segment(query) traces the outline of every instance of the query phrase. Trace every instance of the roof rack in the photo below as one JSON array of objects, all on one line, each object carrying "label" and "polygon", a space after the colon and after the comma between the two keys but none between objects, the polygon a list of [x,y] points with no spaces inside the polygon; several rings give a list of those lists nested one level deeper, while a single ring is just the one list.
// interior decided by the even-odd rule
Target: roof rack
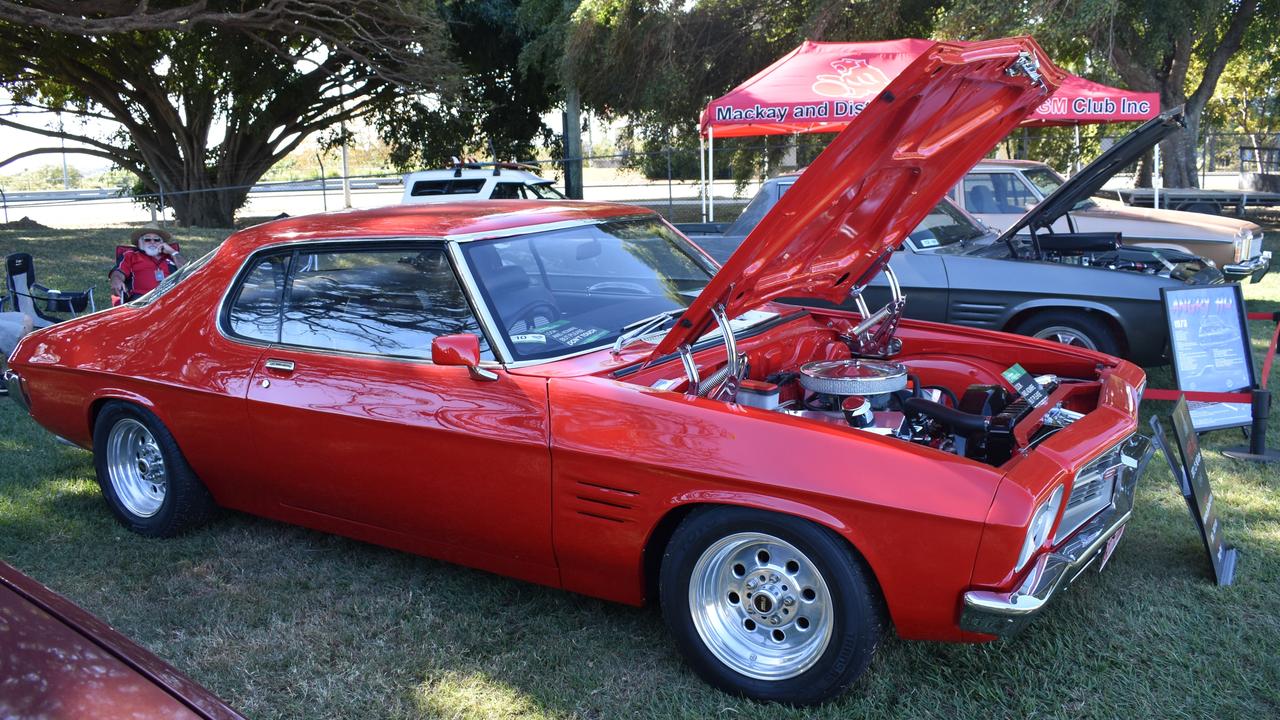
[{"label": "roof rack", "polygon": [[492,167],[494,176],[498,176],[501,170],[519,170],[536,173],[539,169],[537,166],[515,161],[501,161],[485,162],[477,161],[472,158],[460,158],[453,155],[449,168],[454,169],[454,177],[460,177],[462,169],[480,169]]}]

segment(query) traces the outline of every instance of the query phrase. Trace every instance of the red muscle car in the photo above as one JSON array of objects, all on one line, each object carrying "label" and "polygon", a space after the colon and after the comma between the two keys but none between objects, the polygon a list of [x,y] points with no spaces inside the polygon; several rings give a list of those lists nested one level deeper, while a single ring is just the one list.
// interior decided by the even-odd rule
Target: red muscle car
[{"label": "red muscle car", "polygon": [[[959,47],[941,42],[912,65],[836,139],[721,268],[655,214],[629,206],[553,201],[418,205],[286,219],[242,231],[135,303],[29,334],[11,359],[10,393],[47,429],[93,452],[104,497],[121,522],[144,535],[165,536],[186,530],[223,506],[624,603],[658,599],[677,644],[697,673],[719,687],[758,699],[815,703],[840,691],[864,670],[888,626],[905,638],[979,642],[1019,630],[1090,563],[1104,563],[1126,522],[1149,443],[1134,431],[1145,374],[1133,364],[1095,352],[1006,334],[901,319],[902,297],[875,311],[841,312],[772,303],[780,297],[842,301],[883,270],[894,248],[973,164],[1053,91],[1063,76],[1031,39],[1019,38]],[[1022,395],[1004,377],[1023,367]]]}]

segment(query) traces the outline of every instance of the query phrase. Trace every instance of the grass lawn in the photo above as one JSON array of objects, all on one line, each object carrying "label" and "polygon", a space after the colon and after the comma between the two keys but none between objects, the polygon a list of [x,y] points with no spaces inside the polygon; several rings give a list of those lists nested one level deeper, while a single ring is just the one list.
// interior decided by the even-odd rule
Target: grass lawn
[{"label": "grass lawn", "polygon": [[[680,661],[655,608],[637,610],[230,512],[177,540],[147,540],[117,526],[100,497],[89,453],[59,445],[11,402],[0,402],[0,557],[112,623],[253,718],[755,717],[1240,718],[1280,717],[1280,467],[1233,462],[1214,450],[1242,442],[1239,431],[1214,432],[1202,439],[1225,534],[1242,553],[1235,586],[1214,587],[1198,536],[1163,458],[1155,457],[1139,489],[1134,519],[1109,568],[1082,578],[1043,619],[1012,640],[977,646],[887,640],[866,676],[836,702],[808,711],[764,706],[724,695],[703,684]],[[42,283],[70,291],[94,284],[102,301],[109,297],[105,273],[123,231],[0,231],[0,254],[32,252]],[[1244,287],[1252,310],[1280,310],[1280,276],[1273,272],[1263,284]],[[188,258],[213,247],[226,232],[179,232]],[[1260,357],[1272,329],[1254,322],[1254,345]],[[1268,445],[1280,449],[1280,411],[1273,411]],[[1168,369],[1152,370],[1152,387],[1171,387]],[[1168,415],[1169,403],[1146,403],[1144,412]],[[1270,232],[1266,246],[1280,257],[1280,232]]]}]

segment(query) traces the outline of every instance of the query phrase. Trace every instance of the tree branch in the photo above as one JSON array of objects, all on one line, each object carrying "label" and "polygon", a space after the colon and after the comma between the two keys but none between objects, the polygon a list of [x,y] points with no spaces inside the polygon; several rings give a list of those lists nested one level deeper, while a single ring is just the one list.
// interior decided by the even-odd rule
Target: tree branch
[{"label": "tree branch", "polygon": [[106,152],[85,148],[74,148],[47,147],[43,148],[37,148],[18,153],[0,161],[0,168],[21,159],[39,154],[51,154],[72,153],[89,155],[108,159],[130,171],[141,174],[137,168],[122,158]]}]

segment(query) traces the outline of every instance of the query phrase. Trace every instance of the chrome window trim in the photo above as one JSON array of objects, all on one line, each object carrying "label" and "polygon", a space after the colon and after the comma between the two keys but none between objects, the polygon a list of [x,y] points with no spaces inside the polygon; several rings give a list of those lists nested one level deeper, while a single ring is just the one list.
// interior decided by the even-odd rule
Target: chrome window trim
[{"label": "chrome window trim", "polygon": [[444,235],[443,239],[450,242],[464,243],[473,241],[505,238],[608,223],[641,219],[652,219],[661,217],[655,213],[649,213],[645,212],[605,217],[598,217],[552,222],[479,232]]},{"label": "chrome window trim", "polygon": [[515,365],[511,362],[514,356],[506,343],[506,336],[502,334],[489,306],[484,300],[471,268],[463,254],[459,241],[446,240],[445,245],[446,251],[450,256],[464,293],[467,297],[470,304],[477,311],[477,321],[488,338],[490,347],[494,351],[499,363],[509,367]]},{"label": "chrome window trim", "polygon": [[[232,293],[244,276],[249,265],[263,255],[270,254],[282,249],[300,246],[334,244],[385,244],[401,242],[423,243],[428,242],[440,243],[443,248],[452,255],[451,244],[438,236],[390,236],[347,238],[339,236],[333,237],[281,240],[257,247],[247,255],[234,272],[214,310],[214,325],[219,335],[226,341],[243,346],[301,352],[318,355],[370,359],[426,365],[436,365],[428,358],[414,358],[374,353],[367,353],[280,343],[247,338],[232,334],[223,327],[224,312],[228,307]],[[499,360],[482,360],[480,366],[496,367],[505,365]],[[471,302],[466,283],[457,271],[459,266],[455,265],[455,275]],[[483,332],[486,328],[477,315],[477,320]],[[487,338],[491,349],[496,347],[491,338]],[[487,307],[481,304],[481,308],[487,313]]]}]

